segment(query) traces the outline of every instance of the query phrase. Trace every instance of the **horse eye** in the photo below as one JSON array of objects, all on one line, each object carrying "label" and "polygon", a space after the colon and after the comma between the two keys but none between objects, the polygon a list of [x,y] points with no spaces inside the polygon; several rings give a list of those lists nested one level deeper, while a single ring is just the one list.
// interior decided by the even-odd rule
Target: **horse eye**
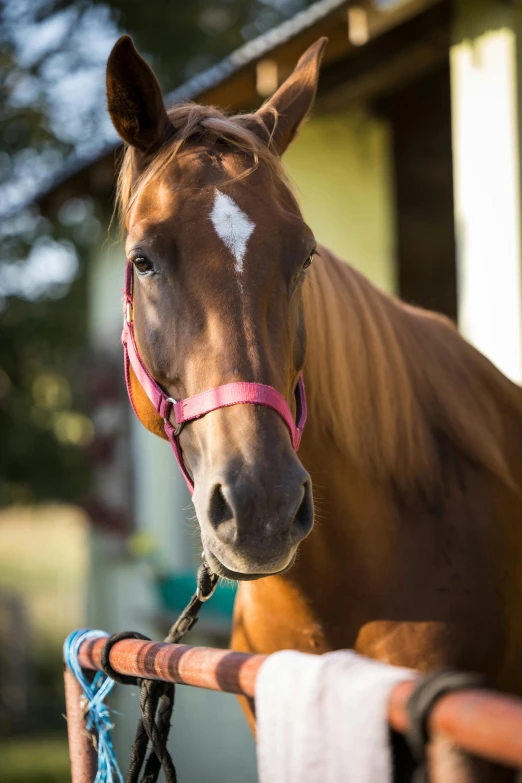
[{"label": "horse eye", "polygon": [[153,265],[149,260],[144,257],[137,257],[133,259],[133,263],[137,271],[138,275],[144,276],[154,271]]},{"label": "horse eye", "polygon": [[313,257],[315,254],[315,250],[310,253],[310,254],[304,263],[302,269],[305,270],[311,265],[313,261]]}]

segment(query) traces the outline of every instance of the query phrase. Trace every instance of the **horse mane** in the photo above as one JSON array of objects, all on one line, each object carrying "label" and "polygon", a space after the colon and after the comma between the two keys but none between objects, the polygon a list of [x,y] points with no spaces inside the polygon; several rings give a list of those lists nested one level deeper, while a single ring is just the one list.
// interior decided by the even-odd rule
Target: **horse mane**
[{"label": "horse mane", "polygon": [[272,148],[272,139],[277,123],[278,113],[274,107],[265,107],[265,112],[270,111],[274,118],[273,128],[270,133],[257,113],[246,113],[232,116],[214,106],[204,106],[192,103],[176,105],[167,112],[175,132],[147,162],[147,166],[137,178],[133,162],[133,151],[131,147],[125,146],[119,172],[116,191],[116,208],[123,228],[130,209],[146,184],[162,172],[189,143],[204,144],[210,147],[221,146],[242,154],[246,157],[250,164],[233,177],[228,177],[227,181],[243,179],[255,170],[261,161],[277,177],[286,181],[286,176],[280,158]]},{"label": "horse mane", "polygon": [[381,292],[357,271],[322,248],[305,288],[305,306],[308,340],[306,374],[311,414],[319,416],[328,433],[356,467],[379,480],[389,480],[401,493],[421,489],[427,494],[443,485],[446,477],[448,445],[474,463],[483,467],[512,487],[509,438],[522,429],[522,390],[504,376],[483,356],[462,338],[451,321],[445,317],[407,305]]}]

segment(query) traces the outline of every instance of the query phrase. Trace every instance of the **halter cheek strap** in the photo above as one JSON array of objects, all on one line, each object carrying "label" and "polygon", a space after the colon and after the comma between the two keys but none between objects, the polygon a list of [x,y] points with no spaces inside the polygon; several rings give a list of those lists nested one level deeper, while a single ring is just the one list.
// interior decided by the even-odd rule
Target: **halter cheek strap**
[{"label": "halter cheek strap", "polygon": [[281,416],[289,431],[293,447],[297,451],[299,446],[307,415],[304,381],[301,374],[296,387],[297,419],[295,422],[289,406],[284,397],[274,388],[265,384],[249,382],[237,382],[225,384],[184,399],[175,401],[167,395],[146,368],[139,354],[134,332],[132,287],[133,271],[132,263],[127,262],[124,298],[124,325],[122,335],[122,342],[124,350],[125,377],[128,394],[134,413],[138,414],[132,395],[130,367],[158,414],[163,418],[165,431],[190,492],[194,492],[194,484],[185,466],[179,441],[179,435],[182,427],[185,423],[201,417],[214,410],[238,404],[257,404],[272,408]]}]

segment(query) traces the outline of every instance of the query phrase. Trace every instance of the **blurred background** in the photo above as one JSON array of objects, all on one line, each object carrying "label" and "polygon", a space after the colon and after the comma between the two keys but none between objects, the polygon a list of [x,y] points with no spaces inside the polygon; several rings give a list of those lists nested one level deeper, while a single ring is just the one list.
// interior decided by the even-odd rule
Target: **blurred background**
[{"label": "blurred background", "polygon": [[[110,229],[114,177],[121,150],[106,113],[104,65],[112,44],[127,31],[158,74],[168,104],[187,99],[217,104],[235,111],[255,109],[285,79],[306,47],[323,34],[329,37],[315,113],[284,158],[305,215],[319,240],[355,265],[384,290],[454,318],[465,335],[512,379],[522,381],[521,184],[522,9],[516,0],[190,0],[0,0],[0,780],[4,783],[60,783],[69,779],[62,685],[61,643],[68,632],[83,625],[113,631],[132,628],[159,639],[191,594],[200,547],[193,507],[168,445],[153,437],[133,418],[123,383],[120,337],[124,258],[117,231]],[[256,780],[254,743],[233,697],[179,688],[172,743],[181,780],[245,783]],[[188,642],[227,645],[234,590],[223,585]],[[114,696],[117,751],[125,767],[137,713],[137,692],[120,688]]]}]

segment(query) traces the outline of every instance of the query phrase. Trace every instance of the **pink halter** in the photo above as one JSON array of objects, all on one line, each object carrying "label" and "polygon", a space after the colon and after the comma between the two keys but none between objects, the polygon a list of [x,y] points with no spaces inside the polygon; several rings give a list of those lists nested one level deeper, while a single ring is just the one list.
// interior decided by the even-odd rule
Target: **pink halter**
[{"label": "pink halter", "polygon": [[[289,405],[281,394],[271,386],[250,382],[237,382],[225,384],[182,400],[175,400],[167,396],[148,371],[140,357],[134,334],[132,286],[133,278],[133,267],[131,262],[127,262],[124,298],[124,323],[122,335],[122,342],[124,350],[125,376],[128,395],[134,411],[138,415],[133,399],[130,378],[130,365],[132,367],[137,379],[159,415],[163,418],[165,431],[190,492],[194,492],[194,484],[185,466],[178,437],[184,423],[199,418],[216,409],[239,404],[258,404],[272,408],[279,414],[287,426],[291,437],[293,447],[297,452],[307,416],[305,388],[303,379],[301,374],[296,389],[297,413],[297,422],[294,421]],[[173,415],[174,424],[170,421]]]}]

